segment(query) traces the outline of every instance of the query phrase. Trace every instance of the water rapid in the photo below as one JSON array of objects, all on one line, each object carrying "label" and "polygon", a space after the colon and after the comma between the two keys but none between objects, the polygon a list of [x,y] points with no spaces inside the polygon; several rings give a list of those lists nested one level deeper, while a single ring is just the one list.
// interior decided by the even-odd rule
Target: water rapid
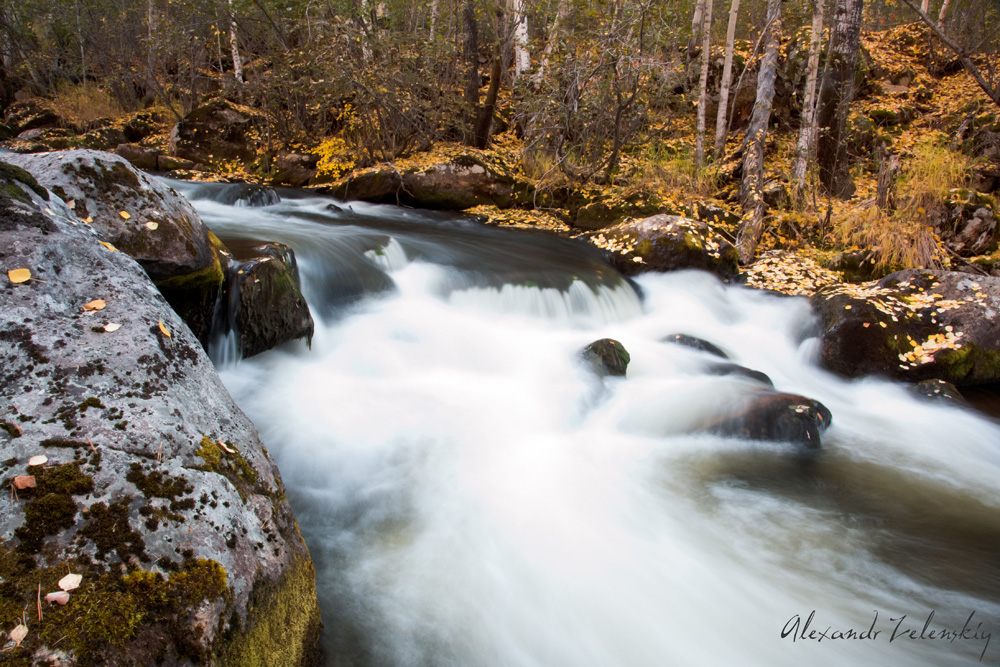
[{"label": "water rapid", "polygon": [[[684,272],[624,281],[590,249],[554,237],[489,229],[460,218],[387,207],[340,203],[289,191],[265,208],[236,208],[175,182],[220,238],[276,240],[293,246],[317,325],[311,351],[295,345],[220,368],[228,388],[257,426],[280,469],[316,567],[330,666],[663,667],[667,665],[1000,665],[1000,427],[973,412],[913,398],[901,386],[874,379],[846,382],[816,368],[808,303],[723,285],[707,274]],[[747,378],[707,374],[708,354],[660,341],[678,332],[715,342],[738,364],[767,373],[778,389],[820,399],[834,414],[818,458],[804,460],[786,443],[749,442],[699,433],[698,424],[755,390]],[[578,361],[579,349],[603,336],[621,341],[632,356],[627,378],[599,380]]]}]

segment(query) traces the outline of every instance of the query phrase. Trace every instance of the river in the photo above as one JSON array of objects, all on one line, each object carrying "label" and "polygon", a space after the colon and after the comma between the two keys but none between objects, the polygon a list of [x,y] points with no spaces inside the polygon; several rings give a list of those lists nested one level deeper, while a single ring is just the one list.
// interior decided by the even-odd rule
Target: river
[{"label": "river", "polygon": [[[329,666],[650,667],[701,665],[1000,665],[1000,426],[971,411],[914,398],[901,385],[875,379],[844,381],[817,368],[809,302],[725,285],[703,272],[645,275],[629,284],[587,246],[545,235],[489,228],[457,216],[331,200],[283,190],[281,203],[255,208],[227,205],[227,187],[174,183],[222,239],[268,239],[293,246],[317,327],[311,349],[299,343],[219,368],[227,387],[258,428],[279,467],[316,566]],[[745,377],[708,375],[710,355],[661,340],[676,332],[697,336],[720,346],[738,364],[767,373],[778,389],[816,398],[833,412],[818,456],[804,458],[789,444],[744,441],[699,433],[699,424],[760,388]],[[631,355],[627,378],[599,379],[579,362],[579,349],[604,336],[619,340]]]}]

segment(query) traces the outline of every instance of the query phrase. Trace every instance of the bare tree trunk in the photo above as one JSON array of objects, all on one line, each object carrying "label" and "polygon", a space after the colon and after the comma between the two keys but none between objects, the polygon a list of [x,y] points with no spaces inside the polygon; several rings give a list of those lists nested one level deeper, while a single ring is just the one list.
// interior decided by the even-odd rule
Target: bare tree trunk
[{"label": "bare tree trunk", "polygon": [[559,0],[557,7],[556,15],[547,38],[545,47],[541,57],[539,67],[534,77],[536,85],[543,81],[548,69],[551,56],[560,38],[561,34],[568,19],[570,7],[569,0]]},{"label": "bare tree trunk", "polygon": [[484,104],[479,108],[476,121],[474,147],[481,149],[486,149],[489,143],[490,135],[500,84],[502,78],[503,44],[504,40],[498,39],[496,50],[493,59],[490,78],[490,83]]},{"label": "bare tree trunk", "polygon": [[763,223],[766,207],[763,198],[763,180],[764,146],[772,109],[781,29],[781,0],[768,0],[767,11],[767,35],[765,51],[759,71],[755,104],[743,144],[743,171],[740,191],[743,215],[737,237],[737,246],[741,263],[748,264],[752,262],[763,232]]},{"label": "bare tree trunk", "polygon": [[429,8],[429,37],[432,42],[435,38],[435,32],[438,9],[438,0],[431,0]]},{"label": "bare tree trunk", "polygon": [[731,0],[731,4],[727,29],[724,65],[720,90],[720,94],[716,122],[716,129],[714,143],[714,156],[717,161],[724,152],[725,144],[728,133],[727,115],[732,73],[735,32],[740,4],[740,0]]},{"label": "bare tree trunk", "polygon": [[695,154],[695,167],[700,169],[704,161],[704,149],[706,126],[706,108],[708,100],[708,88],[707,84],[710,62],[710,43],[713,0],[705,0],[704,16],[702,26],[703,41],[701,70],[699,84],[699,101],[697,115],[697,124]]},{"label": "bare tree trunk", "polygon": [[793,175],[799,193],[806,189],[806,175],[808,163],[814,154],[817,135],[817,127],[816,98],[820,52],[821,48],[824,17],[824,0],[814,0],[814,7],[807,77],[805,87],[800,129]]},{"label": "bare tree trunk", "polygon": [[234,77],[238,88],[242,86],[244,82],[243,67],[238,45],[238,33],[237,24],[232,6],[232,0],[228,0],[230,15],[230,43],[234,68]]},{"label": "bare tree trunk", "polygon": [[700,31],[703,25],[703,16],[706,0],[697,0],[694,10],[692,21],[692,28],[687,50],[687,63],[689,64],[697,54],[697,46],[700,36]]},{"label": "bare tree trunk", "polygon": [[821,183],[831,195],[841,198],[847,198],[854,194],[855,188],[849,172],[849,157],[846,149],[845,134],[848,115],[855,92],[855,76],[860,45],[860,32],[863,0],[837,0],[835,11],[829,71],[820,94],[818,110],[820,133],[817,149]]},{"label": "bare tree trunk", "polygon": [[893,210],[895,206],[895,180],[900,167],[900,161],[898,157],[889,153],[884,143],[879,146],[879,158],[880,162],[877,183],[876,205],[882,210]]},{"label": "bare tree trunk", "polygon": [[512,38],[514,50],[514,61],[515,79],[530,69],[530,54],[528,50],[528,28],[527,21],[526,0],[511,0],[513,21],[513,33]]},{"label": "bare tree trunk", "polygon": [[921,11],[925,13],[929,12],[929,4],[930,4],[929,0],[921,0]]},{"label": "bare tree trunk", "polygon": [[950,5],[951,0],[943,0],[938,16],[938,28],[943,30],[945,18]]},{"label": "bare tree trunk", "polygon": [[475,15],[475,8],[472,0],[467,0],[463,12],[463,16],[466,28],[466,34],[463,46],[463,55],[468,67],[464,94],[466,103],[474,107],[478,105],[479,99],[479,90],[481,83],[478,61],[478,27]]}]

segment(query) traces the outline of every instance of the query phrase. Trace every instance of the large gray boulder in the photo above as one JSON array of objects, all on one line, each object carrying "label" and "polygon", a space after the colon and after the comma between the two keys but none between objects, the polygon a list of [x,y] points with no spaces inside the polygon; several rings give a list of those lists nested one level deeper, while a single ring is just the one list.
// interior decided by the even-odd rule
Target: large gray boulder
[{"label": "large gray boulder", "polygon": [[[147,664],[299,665],[316,663],[319,622],[313,567],[275,467],[252,424],[232,401],[200,345],[133,258],[103,246],[97,234],[58,200],[45,201],[19,179],[0,175],[0,465],[10,500],[0,505],[0,629],[9,634],[22,618],[28,633],[6,655],[22,664],[126,665]],[[70,572],[83,576],[64,606],[42,600]]]},{"label": "large gray boulder", "polygon": [[223,267],[220,261],[221,243],[204,224],[189,202],[167,185],[137,170],[122,156],[91,150],[71,150],[50,153],[5,156],[5,160],[30,172],[40,184],[73,205],[76,218],[92,226],[101,239],[137,260],[174,308],[180,314],[203,344],[207,342],[213,311],[223,280]]},{"label": "large gray boulder", "polygon": [[822,366],[849,377],[876,374],[913,382],[930,379],[944,380],[959,387],[1000,381],[1000,278],[974,276],[966,273],[912,269],[891,274],[881,280],[860,284],[845,284],[823,288],[812,297],[812,305],[819,318]]}]

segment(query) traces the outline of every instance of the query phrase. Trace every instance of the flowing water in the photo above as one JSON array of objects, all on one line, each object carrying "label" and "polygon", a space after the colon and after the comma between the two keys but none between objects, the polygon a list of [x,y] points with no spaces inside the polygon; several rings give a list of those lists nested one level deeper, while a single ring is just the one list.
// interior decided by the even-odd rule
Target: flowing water
[{"label": "flowing water", "polygon": [[[847,382],[817,369],[808,302],[725,286],[707,274],[687,272],[623,280],[588,247],[541,235],[490,229],[457,217],[329,200],[282,190],[282,202],[262,208],[237,208],[221,203],[223,190],[176,183],[221,238],[277,240],[293,246],[317,325],[312,347],[295,345],[221,368],[226,385],[257,426],[278,464],[316,565],[330,666],[664,667],[670,665],[925,665],[1000,664],[1000,427],[975,413],[911,397],[901,386],[873,379]],[[723,348],[737,363],[769,374],[778,389],[820,399],[834,414],[818,457],[802,458],[790,444],[753,442],[702,434],[697,426],[760,387],[745,378],[707,374],[708,354],[660,341],[675,332],[701,337]],[[627,378],[599,380],[578,360],[579,349],[603,336],[621,341],[632,356]]]}]

